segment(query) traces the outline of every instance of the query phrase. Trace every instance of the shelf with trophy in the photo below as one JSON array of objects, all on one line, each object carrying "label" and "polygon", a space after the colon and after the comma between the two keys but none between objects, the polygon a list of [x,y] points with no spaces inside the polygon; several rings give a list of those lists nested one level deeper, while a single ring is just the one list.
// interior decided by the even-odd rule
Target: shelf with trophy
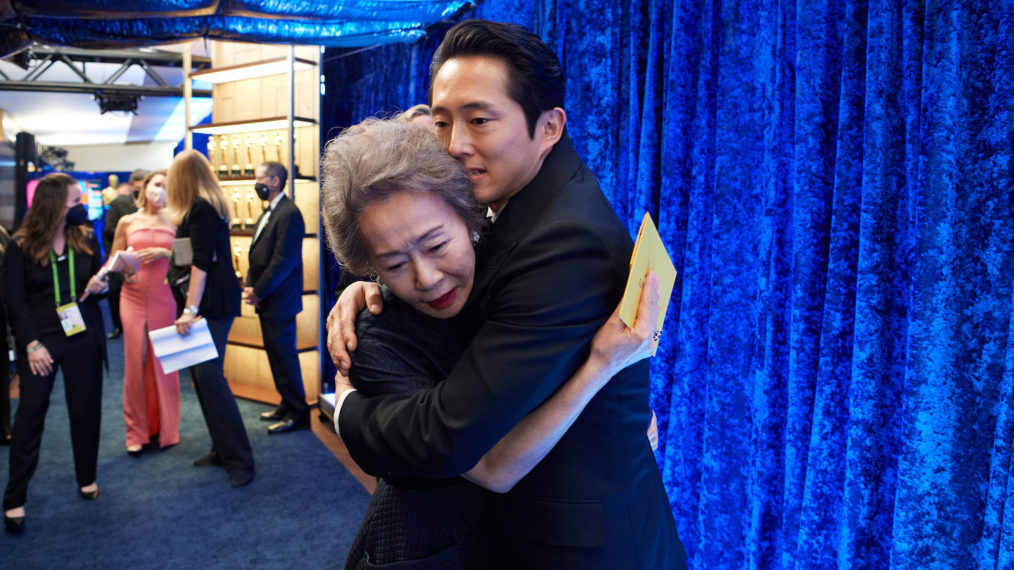
[{"label": "shelf with trophy", "polygon": [[[297,348],[307,402],[316,403],[320,385],[320,304],[317,292],[320,260],[318,187],[317,178],[319,138],[316,119],[318,103],[314,96],[317,82],[314,48],[303,50],[304,58],[274,57],[290,47],[215,42],[212,68],[192,75],[192,79],[208,80],[218,72],[233,72],[214,80],[213,122],[190,127],[190,132],[208,135],[207,156],[220,181],[225,196],[231,200],[234,216],[231,222],[232,264],[241,283],[245,282],[248,266],[248,255],[256,223],[267,205],[254,191],[256,166],[268,161],[281,163],[290,171],[284,192],[293,199],[303,216],[306,232],[302,245],[303,273],[303,310],[297,317]],[[241,314],[232,324],[225,355],[225,375],[237,396],[273,404],[279,401],[263,345],[259,319],[253,307],[244,303]],[[275,70],[265,76],[235,75],[236,71],[246,72],[261,67]],[[293,66],[292,83],[286,73],[288,64]]]}]

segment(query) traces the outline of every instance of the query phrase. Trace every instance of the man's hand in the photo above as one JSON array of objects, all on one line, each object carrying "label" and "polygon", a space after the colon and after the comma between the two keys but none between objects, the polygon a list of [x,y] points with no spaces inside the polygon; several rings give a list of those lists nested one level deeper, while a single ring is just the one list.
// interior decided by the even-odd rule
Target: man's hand
[{"label": "man's hand", "polygon": [[643,287],[633,327],[627,327],[620,318],[618,305],[608,320],[598,331],[593,339],[589,358],[599,359],[607,369],[611,369],[614,374],[646,357],[651,356],[655,335],[655,329],[659,313],[659,297],[658,278],[654,271],[649,271]]},{"label": "man's hand", "polygon": [[357,346],[357,340],[355,334],[355,320],[360,311],[368,306],[371,313],[380,314],[382,310],[382,303],[380,289],[376,283],[368,282],[354,282],[344,289],[329,314],[326,325],[327,331],[327,347],[333,361],[341,375],[347,376],[351,365],[351,360],[348,353],[355,350]]},{"label": "man's hand", "polygon": [[656,414],[652,411],[651,421],[647,432],[647,436],[649,440],[652,451],[656,451],[658,447],[658,434],[657,421]]},{"label": "man's hand", "polygon": [[348,378],[340,373],[335,375],[335,394],[340,396],[345,390],[350,389],[354,389],[350,382]]},{"label": "man's hand", "polygon": [[244,287],[242,294],[242,300],[246,303],[255,307],[259,307],[260,299],[254,292],[252,287]]}]

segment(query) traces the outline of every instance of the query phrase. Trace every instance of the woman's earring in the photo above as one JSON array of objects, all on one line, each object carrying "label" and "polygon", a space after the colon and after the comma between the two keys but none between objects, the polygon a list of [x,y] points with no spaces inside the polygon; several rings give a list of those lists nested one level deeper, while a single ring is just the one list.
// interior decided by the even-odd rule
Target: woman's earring
[{"label": "woman's earring", "polygon": [[477,231],[473,231],[472,237],[473,245],[478,244],[481,238],[481,234]]}]

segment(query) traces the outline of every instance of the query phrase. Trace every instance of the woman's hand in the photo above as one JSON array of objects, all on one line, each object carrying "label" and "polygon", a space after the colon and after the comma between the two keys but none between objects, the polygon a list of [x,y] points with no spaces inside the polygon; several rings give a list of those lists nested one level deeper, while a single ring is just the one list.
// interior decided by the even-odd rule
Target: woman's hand
[{"label": "woman's hand", "polygon": [[26,348],[29,351],[27,355],[30,369],[35,376],[45,376],[49,374],[53,371],[53,360],[48,350],[40,341],[36,340],[29,343]]},{"label": "woman's hand", "polygon": [[135,252],[135,258],[142,263],[150,263],[159,259],[164,258],[168,259],[171,255],[171,250],[159,247],[151,247],[139,250]]},{"label": "woman's hand", "polygon": [[183,313],[175,322],[177,333],[183,336],[187,336],[193,323],[196,319],[195,315],[185,310]]},{"label": "woman's hand", "polygon": [[659,297],[658,278],[654,271],[649,271],[645,279],[633,327],[626,327],[619,315],[619,306],[593,338],[589,360],[597,360],[604,369],[611,370],[610,376],[646,357],[650,356],[655,342],[656,333],[655,329],[659,313]]},{"label": "woman's hand", "polygon": [[108,278],[107,274],[100,272],[90,278],[86,287],[84,294],[80,297],[80,301],[84,301],[90,294],[101,294],[107,291],[109,286],[108,283]]}]

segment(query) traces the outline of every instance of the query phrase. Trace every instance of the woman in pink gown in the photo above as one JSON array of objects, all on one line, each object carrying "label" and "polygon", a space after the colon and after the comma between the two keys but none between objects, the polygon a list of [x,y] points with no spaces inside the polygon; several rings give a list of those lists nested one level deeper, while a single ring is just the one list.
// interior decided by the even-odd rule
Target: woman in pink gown
[{"label": "woman in pink gown", "polygon": [[148,174],[144,181],[143,190],[138,199],[138,212],[122,217],[117,226],[111,254],[124,250],[138,262],[138,270],[126,277],[121,294],[120,308],[123,329],[124,355],[123,406],[126,426],[126,447],[129,454],[138,456],[157,434],[159,446],[165,448],[179,443],[180,391],[178,373],[165,374],[154,355],[148,335],[148,331],[172,325],[176,318],[176,305],[166,278],[175,229],[161,212],[166,202],[166,170],[157,170]]}]

